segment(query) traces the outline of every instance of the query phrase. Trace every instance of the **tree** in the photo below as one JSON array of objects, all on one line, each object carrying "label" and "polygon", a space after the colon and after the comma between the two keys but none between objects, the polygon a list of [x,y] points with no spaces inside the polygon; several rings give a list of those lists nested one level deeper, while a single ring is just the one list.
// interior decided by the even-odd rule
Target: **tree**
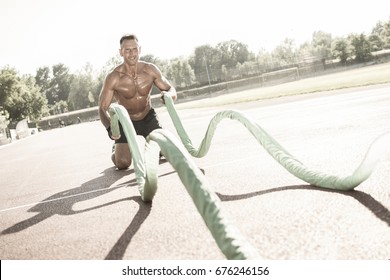
[{"label": "tree", "polygon": [[48,101],[48,104],[52,106],[58,102],[62,100],[67,101],[69,94],[70,90],[70,86],[73,76],[70,72],[68,67],[61,63],[52,66],[51,68],[47,67],[48,66],[40,67],[37,71],[35,77],[36,84],[41,87],[42,92],[44,93]]},{"label": "tree", "polygon": [[235,40],[229,40],[231,41],[227,41],[219,43],[216,48],[217,51],[219,56],[218,67],[219,70],[222,65],[224,65],[229,68],[231,68],[236,67],[237,63],[242,64],[247,61],[250,55],[247,45],[246,45]]},{"label": "tree", "polygon": [[345,65],[348,60],[351,56],[351,47],[348,40],[343,38],[336,38],[333,43],[333,53],[336,58],[339,58],[341,64]]},{"label": "tree", "polygon": [[148,55],[141,56],[140,59],[142,61],[148,62],[154,64],[158,65],[160,61],[159,58],[158,58],[151,54],[146,54]]},{"label": "tree", "polygon": [[193,70],[197,81],[198,81],[199,85],[205,85],[210,83],[211,82],[210,77],[210,67],[212,62],[214,62],[214,58],[216,57],[216,50],[212,47],[209,45],[204,45],[197,47],[194,52],[194,57],[190,58],[189,63]]},{"label": "tree", "polygon": [[172,81],[174,85],[178,88],[183,88],[190,87],[194,82],[195,78],[195,74],[187,60],[178,58],[170,61],[172,62],[169,65],[168,70],[166,74],[168,79]]},{"label": "tree", "polygon": [[312,62],[316,60],[316,56],[312,54],[316,53],[315,52],[313,49],[312,43],[307,41],[300,45],[300,46],[298,50],[297,51],[297,56],[299,59],[299,63],[308,63]]},{"label": "tree", "polygon": [[46,97],[47,95],[47,93],[50,88],[51,80],[51,71],[49,67],[48,66],[44,66],[39,68],[38,69],[35,76],[35,83],[39,86],[40,86],[42,93],[44,93]]},{"label": "tree", "polygon": [[[95,99],[98,100],[98,96],[103,85],[104,80],[108,73],[112,71],[114,68],[122,63],[122,60],[119,54],[116,54],[118,55],[114,56],[107,60],[107,61],[103,67],[98,73],[96,76],[96,87],[98,90],[98,91],[94,93],[96,94]],[[76,78],[78,77],[73,77]]]},{"label": "tree", "polygon": [[52,96],[54,96],[58,99],[54,101],[59,101],[61,100],[66,101],[68,98],[70,91],[70,85],[72,81],[73,77],[70,73],[69,68],[64,65],[65,64],[60,63],[52,66],[53,77],[51,81],[51,88]]},{"label": "tree", "polygon": [[321,31],[315,31],[313,34],[312,41],[312,45],[313,55],[315,56],[324,62],[326,61],[324,60],[331,58],[332,54],[332,34]]},{"label": "tree", "polygon": [[40,89],[40,87],[36,85],[34,77],[30,75],[22,76],[22,81],[25,86],[24,91],[24,96],[23,94],[25,105],[26,111],[23,113],[24,117],[35,121],[40,119],[44,116],[48,115],[48,111],[47,100],[45,96]]},{"label": "tree", "polygon": [[50,106],[49,113],[50,111],[50,115],[55,115],[63,113],[68,111],[68,107],[69,107],[67,102],[62,100],[57,102],[54,105]]},{"label": "tree", "polygon": [[293,39],[286,38],[280,45],[276,47],[272,53],[273,57],[277,60],[278,60],[280,66],[284,66],[293,64],[297,63],[296,52],[295,44]]},{"label": "tree", "polygon": [[4,107],[7,100],[16,86],[19,82],[19,78],[15,68],[6,67],[0,70],[0,105]]},{"label": "tree", "polygon": [[355,61],[359,63],[365,62],[370,60],[372,57],[371,51],[371,47],[370,43],[367,38],[362,32],[360,35],[354,34],[349,35],[349,37],[351,44],[353,48],[353,53],[355,57]]},{"label": "tree", "polygon": [[267,72],[271,69],[276,68],[278,65],[274,57],[273,58],[273,54],[263,49],[259,51],[259,52],[257,55],[257,61],[260,66],[259,67],[263,70],[260,72]]},{"label": "tree", "polygon": [[383,22],[379,21],[372,30],[371,34],[369,36],[369,40],[372,47],[372,51],[378,51],[383,49],[385,45],[385,38],[384,33],[385,35],[384,29],[385,31]]},{"label": "tree", "polygon": [[0,93],[1,99],[4,109],[8,114],[10,120],[15,122],[27,118],[31,120],[37,120],[45,114],[47,113],[47,101],[45,97],[40,91],[40,87],[35,84],[35,79],[31,76],[20,77],[15,69],[9,68],[5,68],[0,71]]},{"label": "tree", "polygon": [[383,29],[382,36],[384,43],[384,49],[390,49],[390,17],[388,21],[383,23]]},{"label": "tree", "polygon": [[73,78],[70,87],[70,91],[68,100],[69,110],[77,110],[86,108],[96,106],[98,102],[98,98],[100,90],[100,85],[99,80],[95,78],[92,65],[87,63],[83,70],[79,71]]}]

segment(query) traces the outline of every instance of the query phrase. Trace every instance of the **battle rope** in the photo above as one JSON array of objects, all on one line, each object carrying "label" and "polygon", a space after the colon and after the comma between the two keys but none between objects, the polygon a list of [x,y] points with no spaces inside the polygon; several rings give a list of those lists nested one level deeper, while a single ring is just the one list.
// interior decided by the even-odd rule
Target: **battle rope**
[{"label": "battle rope", "polygon": [[176,171],[221,250],[228,259],[246,259],[259,257],[256,251],[242,236],[226,217],[221,208],[221,203],[215,192],[211,190],[208,181],[193,161],[188,153],[195,157],[202,157],[206,155],[210,147],[214,133],[219,122],[225,118],[236,120],[243,124],[272,157],[291,173],[306,182],[319,187],[341,190],[352,190],[370,176],[383,153],[383,146],[387,147],[390,139],[390,133],[385,134],[375,140],[371,145],[362,162],[351,176],[341,177],[327,174],[309,169],[287,151],[274,139],[256,123],[241,112],[230,110],[218,112],[211,121],[198,149],[194,148],[191,141],[186,132],[176,111],[171,97],[165,96],[164,100],[168,111],[183,145],[168,131],[161,129],[155,130],[146,138],[145,153],[141,153],[136,138],[136,133],[128,114],[123,106],[116,104],[111,104],[110,108],[112,135],[119,138],[119,130],[118,121],[121,123],[131,151],[136,178],[141,197],[145,201],[151,201],[157,190],[157,172],[159,161],[159,149]]},{"label": "battle rope", "polygon": [[177,172],[182,182],[186,188],[196,207],[206,224],[223,254],[229,259],[258,259],[259,255],[252,245],[249,244],[232,224],[223,212],[220,199],[211,188],[207,180],[183,146],[170,132],[162,129],[155,130],[147,137],[145,147],[145,153],[142,154],[136,139],[136,134],[127,112],[122,105],[111,104],[109,111],[111,118],[112,137],[119,137],[119,132],[118,119],[121,123],[126,137],[128,141],[133,161],[136,178],[142,200],[147,201],[151,201],[157,190],[157,172],[159,160],[159,149]]},{"label": "battle rope", "polygon": [[209,149],[215,131],[218,124],[222,119],[227,118],[238,121],[243,124],[256,139],[274,159],[293,175],[314,186],[331,189],[340,190],[352,190],[364,181],[370,176],[382,157],[385,155],[384,149],[390,149],[390,132],[386,133],[376,139],[370,146],[362,162],[351,175],[343,177],[331,175],[310,169],[289,153],[261,127],[242,112],[231,110],[222,111],[216,114],[212,119],[198,149],[194,148],[190,139],[188,136],[174,107],[172,99],[169,97],[165,99],[165,103],[173,123],[182,142],[190,154],[195,157],[202,157],[206,155]]}]

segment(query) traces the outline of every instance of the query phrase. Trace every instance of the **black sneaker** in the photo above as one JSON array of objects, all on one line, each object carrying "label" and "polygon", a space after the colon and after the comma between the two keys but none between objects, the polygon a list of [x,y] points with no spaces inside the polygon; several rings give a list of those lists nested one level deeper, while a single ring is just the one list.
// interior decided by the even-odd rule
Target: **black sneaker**
[{"label": "black sneaker", "polygon": [[159,158],[159,164],[161,164],[167,162],[167,160],[161,153],[160,151]]}]

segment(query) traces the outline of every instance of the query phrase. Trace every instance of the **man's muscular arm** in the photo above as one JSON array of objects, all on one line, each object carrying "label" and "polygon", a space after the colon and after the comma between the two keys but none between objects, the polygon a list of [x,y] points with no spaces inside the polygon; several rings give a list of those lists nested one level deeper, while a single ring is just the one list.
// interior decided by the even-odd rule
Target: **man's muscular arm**
[{"label": "man's muscular arm", "polygon": [[161,91],[161,99],[164,104],[164,100],[163,97],[166,93],[167,94],[174,100],[172,101],[176,101],[177,97],[177,94],[175,89],[170,83],[163,75],[161,72],[155,65],[151,64],[150,66],[153,73],[154,79],[155,77],[154,83]]},{"label": "man's muscular arm", "polygon": [[106,78],[103,84],[103,86],[101,92],[99,96],[99,116],[102,123],[105,127],[106,129],[110,127],[110,117],[108,113],[108,110],[114,96],[115,73],[110,73]]},{"label": "man's muscular arm", "polygon": [[167,95],[171,97],[173,101],[176,101],[177,97],[177,93],[174,87],[172,85],[169,90],[165,91],[161,91],[161,97],[162,103],[166,104],[165,103],[164,99],[164,95]]}]

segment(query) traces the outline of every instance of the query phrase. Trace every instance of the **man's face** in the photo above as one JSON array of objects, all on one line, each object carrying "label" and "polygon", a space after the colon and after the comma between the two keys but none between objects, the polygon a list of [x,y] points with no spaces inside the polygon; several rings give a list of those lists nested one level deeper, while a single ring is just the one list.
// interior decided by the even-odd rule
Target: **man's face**
[{"label": "man's face", "polygon": [[124,40],[122,43],[120,51],[120,55],[124,58],[125,62],[131,65],[135,65],[138,61],[139,59],[140,49],[141,49],[137,41],[135,40]]}]

